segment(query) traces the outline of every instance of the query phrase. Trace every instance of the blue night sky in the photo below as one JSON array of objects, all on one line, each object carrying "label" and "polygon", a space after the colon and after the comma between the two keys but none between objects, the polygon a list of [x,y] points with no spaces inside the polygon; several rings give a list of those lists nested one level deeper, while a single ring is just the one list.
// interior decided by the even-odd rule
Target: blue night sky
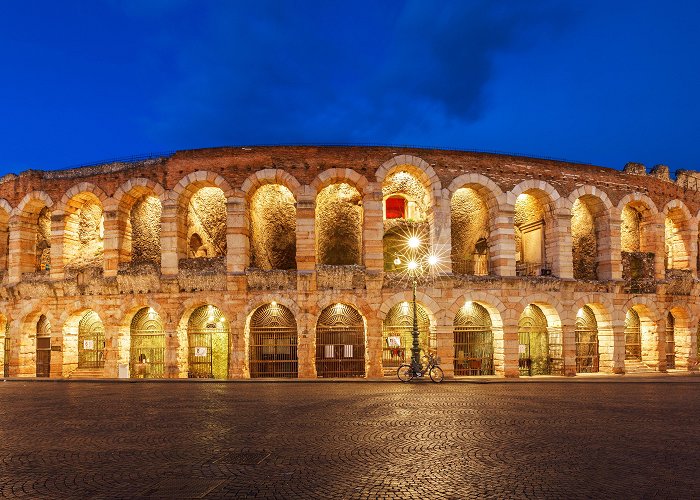
[{"label": "blue night sky", "polygon": [[32,168],[53,169],[129,155],[223,145],[321,143],[379,143],[511,152],[560,158],[619,168],[629,161],[667,164],[672,169],[700,169],[700,147],[697,140],[700,122],[699,3],[694,1],[406,1],[207,1],[201,0],[27,1],[3,2],[0,18],[0,55],[2,59],[0,86],[0,174]]}]

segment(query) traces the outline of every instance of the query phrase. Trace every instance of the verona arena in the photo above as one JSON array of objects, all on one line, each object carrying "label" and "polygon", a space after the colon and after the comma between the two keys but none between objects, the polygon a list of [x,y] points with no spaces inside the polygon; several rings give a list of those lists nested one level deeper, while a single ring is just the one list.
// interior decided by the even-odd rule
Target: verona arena
[{"label": "verona arena", "polygon": [[436,351],[447,377],[558,375],[697,370],[698,358],[698,229],[700,205],[699,173],[679,170],[672,180],[667,167],[628,163],[622,171],[589,165],[495,154],[392,147],[279,147],[195,149],[149,159],[54,171],[30,170],[0,178],[0,337],[5,377],[100,378],[316,378],[393,376],[397,365],[410,356],[413,293],[400,261],[407,234],[422,237],[421,252],[440,256],[439,269],[418,280],[416,310],[422,350]]}]

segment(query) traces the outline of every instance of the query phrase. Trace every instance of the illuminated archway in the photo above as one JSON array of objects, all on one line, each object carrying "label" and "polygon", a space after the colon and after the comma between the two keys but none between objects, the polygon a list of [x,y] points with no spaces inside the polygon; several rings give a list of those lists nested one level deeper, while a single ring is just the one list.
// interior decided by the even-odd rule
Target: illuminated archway
[{"label": "illuminated archway", "polygon": [[[412,331],[413,319],[413,308],[410,302],[405,301],[395,305],[390,309],[382,323],[383,348],[382,355],[382,367],[389,370],[395,375],[395,369],[403,363],[408,362],[411,357],[411,350],[413,343]],[[416,304],[416,311],[420,350],[426,353],[429,349],[436,350],[436,340],[434,334],[431,330],[431,325],[429,313],[421,304]]]},{"label": "illuminated archway", "polygon": [[205,305],[199,307],[192,312],[188,321],[187,331],[188,343],[188,378],[207,378],[226,379],[228,375],[229,325],[220,309],[212,305]]},{"label": "illuminated archway", "polygon": [[41,315],[36,327],[36,377],[50,377],[51,367],[51,326],[45,315]]},{"label": "illuminated archway", "polygon": [[595,373],[599,371],[600,362],[599,353],[598,327],[594,311],[587,305],[577,311],[575,327],[576,361],[576,373]]},{"label": "illuminated archway", "polygon": [[135,378],[163,378],[165,374],[165,357],[166,343],[162,320],[156,311],[149,307],[144,307],[135,314],[130,324],[130,377]]},{"label": "illuminated archway", "polygon": [[466,375],[494,375],[494,341],[491,317],[486,308],[480,304],[468,300],[455,316],[453,324],[454,346],[454,372],[455,376]]},{"label": "illuminated archway", "polygon": [[251,378],[274,377],[296,378],[298,374],[297,341],[297,325],[293,313],[286,307],[276,302],[259,306],[251,315],[249,321],[249,362]]},{"label": "illuminated archway", "polygon": [[354,307],[340,303],[327,306],[319,316],[316,326],[316,368],[318,377],[365,377],[365,327],[364,318]]}]

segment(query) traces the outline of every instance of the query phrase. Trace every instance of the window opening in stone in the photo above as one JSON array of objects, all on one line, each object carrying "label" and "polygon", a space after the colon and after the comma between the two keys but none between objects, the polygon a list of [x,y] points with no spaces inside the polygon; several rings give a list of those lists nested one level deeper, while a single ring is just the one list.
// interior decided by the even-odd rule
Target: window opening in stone
[{"label": "window opening in stone", "polygon": [[572,240],[573,274],[575,279],[598,280],[598,246],[596,222],[591,209],[588,204],[580,198],[574,202],[572,207],[571,230]]},{"label": "window opening in stone", "polygon": [[287,187],[276,184],[267,184],[257,189],[251,198],[250,204],[251,254],[251,267],[265,270],[280,269],[296,269],[296,213],[295,200],[292,193]]},{"label": "window opening in stone", "polygon": [[159,198],[153,195],[146,194],[138,198],[134,203],[129,212],[128,222],[125,235],[126,255],[124,261],[131,262],[135,265],[148,262],[159,266],[161,257],[160,238],[162,207]]},{"label": "window opening in stone", "polygon": [[331,185],[321,190],[317,196],[315,214],[317,255],[319,265],[362,265],[362,237],[363,215],[362,199],[358,190],[349,184],[340,183]]},{"label": "window opening in stone", "polygon": [[365,377],[365,333],[364,320],[358,311],[349,305],[339,303],[326,307],[321,313],[316,324],[316,368],[318,377],[330,378],[335,377]]},{"label": "window opening in stone", "polygon": [[194,310],[188,321],[188,361],[189,367],[188,378],[204,378],[227,379],[228,373],[229,326],[221,310],[212,305],[205,305]]},{"label": "window opening in stone", "polygon": [[50,377],[51,351],[51,327],[45,315],[41,315],[37,323],[36,336],[36,377]]},{"label": "window opening in stone", "polygon": [[625,321],[625,359],[641,361],[642,359],[641,322],[638,313],[633,309],[629,309],[626,314]]},{"label": "window opening in stone", "polygon": [[144,307],[135,314],[130,325],[130,378],[163,378],[165,374],[165,362],[166,340],[162,321],[158,313],[150,307]]},{"label": "window opening in stone", "polygon": [[535,196],[527,193],[522,193],[516,198],[514,218],[516,251],[516,275],[521,276],[535,276],[551,274],[551,267],[547,262],[545,239],[545,214],[543,206]]},{"label": "window opening in stone", "polygon": [[51,231],[51,212],[47,207],[43,207],[39,212],[37,219],[36,241],[34,254],[36,260],[35,271],[39,272],[50,271],[50,265]]},{"label": "window opening in stone", "polygon": [[667,315],[666,328],[666,341],[665,345],[666,363],[666,369],[675,369],[675,319],[672,313],[670,311]]},{"label": "window opening in stone", "polygon": [[599,346],[597,322],[593,311],[589,306],[585,306],[577,312],[575,327],[576,359],[576,373],[595,373],[599,371]]},{"label": "window opening in stone", "polygon": [[[226,253],[226,229],[227,223],[226,198],[221,188],[211,187],[202,187],[194,193],[187,204],[187,240],[189,244],[187,254],[188,258],[203,258],[224,257]],[[196,234],[197,238],[192,238]]]},{"label": "window opening in stone", "polygon": [[105,334],[104,326],[98,315],[95,311],[90,310],[84,314],[78,325],[78,368],[104,368]]},{"label": "window opening in stone", "polygon": [[385,219],[400,219],[407,218],[407,201],[404,197],[400,196],[389,196],[385,201]]},{"label": "window opening in stone", "polygon": [[249,329],[250,349],[250,378],[278,377],[296,378],[298,374],[297,347],[297,327],[293,313],[287,308],[275,302],[261,306],[251,316]]},{"label": "window opening in stone", "polygon": [[489,212],[486,203],[476,190],[466,187],[457,190],[453,195],[451,201],[452,272],[468,275],[487,275],[489,271],[488,239],[489,235]]},{"label": "window opening in stone", "polygon": [[654,293],[656,289],[655,266],[655,257],[653,244],[649,236],[649,223],[644,214],[649,212],[643,204],[638,203],[634,206],[628,204],[623,208],[621,216],[621,254],[623,279],[626,283],[627,290],[632,293]]},{"label": "window opening in stone", "polygon": [[665,270],[688,270],[689,266],[689,258],[684,239],[684,233],[683,229],[685,224],[681,210],[672,210],[665,219]]},{"label": "window opening in stone", "polygon": [[102,205],[97,197],[91,193],[82,193],[73,197],[68,204],[68,212],[65,223],[63,257],[66,268],[81,269],[92,267],[102,268],[104,245],[104,222]]},{"label": "window opening in stone", "polygon": [[492,324],[490,316],[486,308],[479,304],[472,302],[468,302],[458,311],[453,323],[454,345],[454,375],[460,376],[494,375],[494,353]]},{"label": "window opening in stone", "polygon": [[[413,342],[412,332],[413,318],[413,307],[411,302],[401,302],[390,309],[382,324],[383,342],[382,365],[385,370],[385,375],[395,375],[396,370],[402,363],[410,362]],[[436,348],[436,338],[431,326],[427,310],[421,304],[417,304],[416,312],[418,321],[419,343],[422,354],[426,354],[429,350],[434,352]]]}]

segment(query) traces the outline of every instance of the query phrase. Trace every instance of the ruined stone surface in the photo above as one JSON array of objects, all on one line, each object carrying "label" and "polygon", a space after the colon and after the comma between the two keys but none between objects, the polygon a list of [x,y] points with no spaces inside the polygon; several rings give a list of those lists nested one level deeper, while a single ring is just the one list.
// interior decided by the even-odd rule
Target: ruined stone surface
[{"label": "ruined stone surface", "polygon": [[640,252],[640,247],[641,233],[640,224],[643,216],[636,210],[627,205],[622,209],[621,222],[621,250],[624,252]]},{"label": "ruined stone surface", "polygon": [[296,211],[294,197],[287,187],[274,184],[269,184],[260,187],[253,195],[250,202],[251,244],[251,266],[265,270],[276,269],[296,269]]},{"label": "ruined stone surface", "polygon": [[484,201],[473,188],[460,188],[453,195],[451,201],[451,219],[452,253],[453,260],[473,260],[474,253],[482,253],[485,249],[477,248],[477,241],[489,239],[489,216],[487,207]]},{"label": "ruined stone surface", "polygon": [[131,258],[133,262],[150,262],[160,264],[160,236],[161,230],[160,223],[162,211],[161,204],[157,197],[146,195],[137,200],[132,209],[130,215],[132,246]]},{"label": "ruined stone surface", "polygon": [[318,194],[316,205],[316,223],[318,262],[322,264],[335,265],[360,265],[362,261],[362,229],[363,211],[360,193],[352,186],[346,183],[339,183],[327,187]]},{"label": "ruined stone surface", "polygon": [[582,279],[593,280],[597,279],[597,256],[598,254],[595,223],[593,216],[587,205],[577,199],[572,208],[571,230],[572,238],[572,247],[574,267],[574,279]]},{"label": "ruined stone surface", "polygon": [[[188,257],[193,258],[202,257],[211,258],[224,256],[226,252],[226,226],[227,222],[226,209],[226,198],[221,189],[213,187],[203,187],[196,192],[190,200],[187,212],[187,241],[190,242]],[[193,244],[194,240],[198,243]]]}]

